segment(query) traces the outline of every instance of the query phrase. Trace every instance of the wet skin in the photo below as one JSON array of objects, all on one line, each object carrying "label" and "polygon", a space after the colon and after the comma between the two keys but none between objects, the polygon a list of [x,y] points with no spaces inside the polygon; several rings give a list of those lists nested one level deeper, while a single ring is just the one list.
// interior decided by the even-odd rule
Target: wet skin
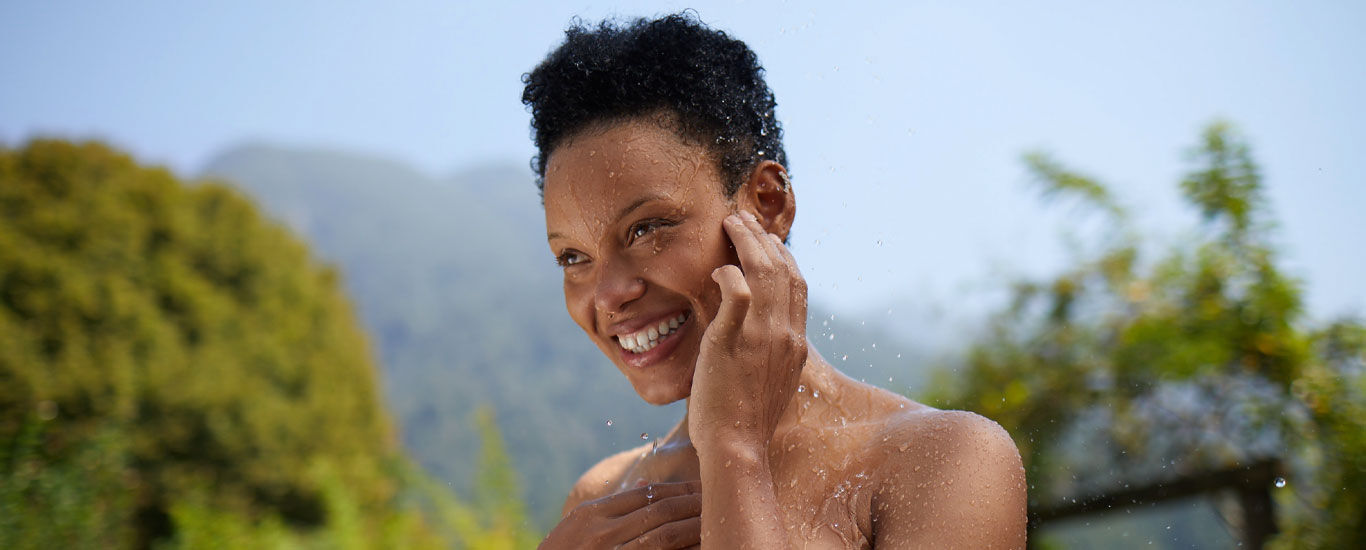
[{"label": "wet skin", "polygon": [[806,288],[793,258],[782,243],[795,215],[795,196],[780,184],[781,164],[761,161],[734,196],[725,196],[717,168],[704,148],[682,141],[667,127],[668,117],[650,116],[584,130],[556,148],[548,158],[544,192],[549,246],[564,267],[564,295],[571,317],[624,374],[641,397],[654,405],[688,399],[688,413],[655,450],[648,445],[609,457],[585,473],[566,498],[564,518],[541,547],[689,547],[705,540],[707,547],[1021,548],[1025,543],[1025,477],[1013,442],[995,423],[970,413],[937,410],[846,377],[827,363],[805,338]]}]

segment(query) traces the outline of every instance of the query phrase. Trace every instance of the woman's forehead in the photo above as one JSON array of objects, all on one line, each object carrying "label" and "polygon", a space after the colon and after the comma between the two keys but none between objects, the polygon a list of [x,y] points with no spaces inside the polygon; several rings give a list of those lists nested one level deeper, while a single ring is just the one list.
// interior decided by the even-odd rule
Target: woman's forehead
[{"label": "woman's forehead", "polygon": [[649,124],[629,125],[624,124],[598,132],[581,135],[555,149],[547,164],[543,194],[548,235],[561,237],[580,242],[604,238],[610,233],[609,228],[636,213],[660,206],[687,211],[703,206],[699,201],[723,205],[726,201],[715,164],[702,147],[685,143],[670,132]]},{"label": "woman's forehead", "polygon": [[643,194],[690,195],[705,189],[720,193],[719,177],[707,151],[700,146],[686,143],[669,131],[649,122],[627,121],[596,131],[581,133],[566,141],[552,152],[547,163],[543,190],[547,208],[554,203],[576,198],[581,202],[587,198],[634,200],[634,196]]}]

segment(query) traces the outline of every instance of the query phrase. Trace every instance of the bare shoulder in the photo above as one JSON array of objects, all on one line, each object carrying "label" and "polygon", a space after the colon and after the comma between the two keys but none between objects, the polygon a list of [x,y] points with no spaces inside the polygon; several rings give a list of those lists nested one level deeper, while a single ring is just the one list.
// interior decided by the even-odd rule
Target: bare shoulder
[{"label": "bare shoulder", "polygon": [[584,473],[570,490],[562,511],[562,516],[567,514],[581,503],[603,497],[611,493],[623,475],[631,466],[644,450],[645,446],[635,448],[620,452],[603,459]]},{"label": "bare shoulder", "polygon": [[879,489],[873,503],[873,513],[879,520],[878,547],[919,547],[927,541],[950,542],[935,547],[974,548],[1024,548],[1027,500],[1025,475],[1018,450],[1007,432],[994,421],[970,412],[941,410],[923,406],[887,416],[880,442]]},{"label": "bare shoulder", "polygon": [[883,435],[889,444],[894,443],[899,447],[908,444],[914,448],[925,448],[956,455],[961,459],[974,458],[1019,461],[1018,451],[1009,434],[996,422],[972,412],[956,410],[943,410],[921,405],[916,408],[889,415],[885,419]]}]

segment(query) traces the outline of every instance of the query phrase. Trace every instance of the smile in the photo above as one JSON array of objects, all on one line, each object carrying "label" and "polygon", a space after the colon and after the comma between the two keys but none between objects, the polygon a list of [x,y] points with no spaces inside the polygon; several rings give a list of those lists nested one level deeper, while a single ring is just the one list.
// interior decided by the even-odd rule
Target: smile
[{"label": "smile", "polygon": [[685,312],[634,333],[618,336],[618,343],[623,349],[637,354],[646,352],[656,347],[662,341],[675,332],[687,319],[687,313]]}]

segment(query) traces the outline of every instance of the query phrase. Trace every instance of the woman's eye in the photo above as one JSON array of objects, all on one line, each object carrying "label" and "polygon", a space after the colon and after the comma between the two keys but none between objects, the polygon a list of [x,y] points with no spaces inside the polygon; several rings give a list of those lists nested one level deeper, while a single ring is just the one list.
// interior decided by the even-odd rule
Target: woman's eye
[{"label": "woman's eye", "polygon": [[631,227],[629,233],[629,241],[633,241],[650,233],[658,229],[672,224],[666,220],[657,219],[653,219],[640,222]]},{"label": "woman's eye", "polygon": [[556,263],[562,267],[567,267],[578,264],[586,260],[583,255],[577,252],[571,251],[567,251],[556,256]]}]

